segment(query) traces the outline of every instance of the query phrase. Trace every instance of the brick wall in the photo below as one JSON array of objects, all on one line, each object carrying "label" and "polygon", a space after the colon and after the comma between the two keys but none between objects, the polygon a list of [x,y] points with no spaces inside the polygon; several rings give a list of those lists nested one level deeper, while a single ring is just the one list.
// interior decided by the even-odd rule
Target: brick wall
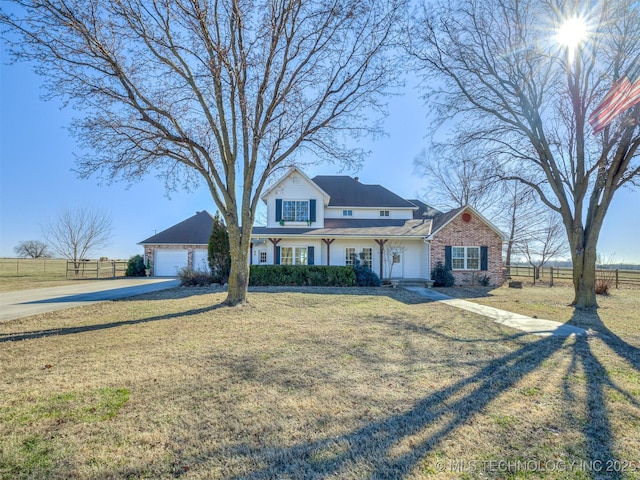
[{"label": "brick wall", "polygon": [[469,213],[471,217],[467,223],[462,218],[464,214],[460,214],[436,234],[435,238],[431,242],[431,269],[433,270],[438,262],[445,263],[445,246],[488,246],[488,271],[474,271],[452,270],[456,285],[478,285],[477,278],[487,274],[490,278],[490,285],[495,286],[503,285],[502,270],[502,238],[480,218],[468,209],[463,213]]}]

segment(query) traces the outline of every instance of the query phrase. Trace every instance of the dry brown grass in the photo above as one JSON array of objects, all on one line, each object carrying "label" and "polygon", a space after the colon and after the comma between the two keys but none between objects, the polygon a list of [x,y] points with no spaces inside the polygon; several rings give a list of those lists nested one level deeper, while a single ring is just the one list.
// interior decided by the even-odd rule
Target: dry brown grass
[{"label": "dry brown grass", "polygon": [[[400,289],[264,289],[251,292],[248,307],[217,308],[226,294],[203,289],[176,289],[144,296],[32,317],[0,325],[0,442],[0,475],[4,478],[227,478],[231,479],[308,478],[640,478],[639,464],[615,463],[626,471],[618,476],[606,474],[607,461],[637,461],[640,448],[640,383],[637,350],[617,351],[601,338],[540,339],[496,324],[488,319],[426,301]],[[514,463],[539,460],[557,469],[544,472],[533,464]],[[602,459],[599,473],[585,463]]]}]

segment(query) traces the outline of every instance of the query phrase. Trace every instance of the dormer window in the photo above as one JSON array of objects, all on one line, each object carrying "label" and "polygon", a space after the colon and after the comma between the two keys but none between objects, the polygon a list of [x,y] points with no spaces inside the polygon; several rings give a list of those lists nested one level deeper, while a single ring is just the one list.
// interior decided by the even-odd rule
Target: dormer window
[{"label": "dormer window", "polygon": [[349,209],[346,209],[342,211],[342,216],[345,217],[352,217],[353,215],[353,210]]},{"label": "dormer window", "polygon": [[293,201],[283,200],[282,205],[282,221],[299,222],[305,222],[309,220],[309,200],[299,201]]},{"label": "dormer window", "polygon": [[390,215],[390,211],[388,210],[380,210],[380,217],[389,217]]}]

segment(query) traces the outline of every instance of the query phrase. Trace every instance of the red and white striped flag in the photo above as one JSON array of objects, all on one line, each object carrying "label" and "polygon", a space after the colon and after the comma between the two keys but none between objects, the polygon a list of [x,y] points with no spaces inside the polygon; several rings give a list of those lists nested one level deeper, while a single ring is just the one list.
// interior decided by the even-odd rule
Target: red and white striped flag
[{"label": "red and white striped flag", "polygon": [[594,130],[594,134],[596,134],[605,128],[619,115],[636,104],[640,102],[640,55],[632,63],[630,67],[614,85],[597,108],[589,116],[588,120]]}]

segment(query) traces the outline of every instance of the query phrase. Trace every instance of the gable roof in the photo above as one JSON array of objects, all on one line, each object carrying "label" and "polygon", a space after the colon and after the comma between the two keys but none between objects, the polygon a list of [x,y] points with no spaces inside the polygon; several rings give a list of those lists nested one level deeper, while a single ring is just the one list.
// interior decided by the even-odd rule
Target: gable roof
[{"label": "gable roof", "polygon": [[212,231],[214,217],[205,210],[197,213],[193,216],[138,243],[139,245],[152,244],[184,244],[207,245]]},{"label": "gable roof", "polygon": [[497,227],[493,223],[488,220],[474,208],[470,206],[462,206],[437,216],[433,218],[432,231],[428,238],[430,240],[442,229],[464,211],[468,210],[483,221],[486,225],[497,233],[501,237],[503,241],[507,241],[507,236]]},{"label": "gable roof", "polygon": [[324,198],[326,206],[329,199],[329,194],[325,191],[317,184],[312,180],[303,172],[295,166],[292,166],[287,172],[272,185],[267,189],[263,192],[260,198],[266,201],[265,198],[275,190],[279,187],[278,186],[293,174],[296,173],[300,175],[307,182],[321,193]]},{"label": "gable roof", "polygon": [[340,176],[318,175],[311,180],[330,196],[329,207],[350,207],[373,208],[401,208],[416,209],[415,205],[383,187],[380,185],[369,185],[360,183],[359,181],[349,176]]}]

